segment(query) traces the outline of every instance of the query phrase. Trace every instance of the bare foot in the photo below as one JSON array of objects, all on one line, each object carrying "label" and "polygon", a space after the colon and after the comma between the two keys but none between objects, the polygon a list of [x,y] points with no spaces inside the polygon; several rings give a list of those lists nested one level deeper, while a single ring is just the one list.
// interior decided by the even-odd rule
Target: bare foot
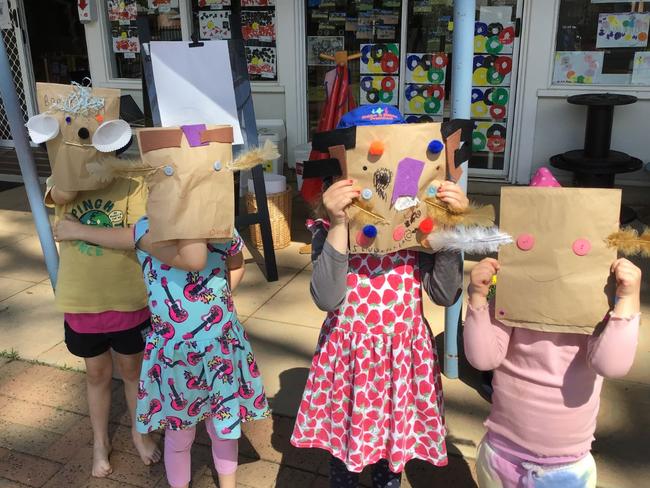
[{"label": "bare foot", "polygon": [[145,465],[149,465],[153,463],[158,463],[161,458],[161,452],[153,439],[148,435],[139,433],[135,430],[132,430],[132,436],[134,445]]},{"label": "bare foot", "polygon": [[112,449],[110,443],[95,443],[93,447],[93,456],[92,477],[103,478],[109,476],[112,472],[112,468],[109,461],[109,457]]}]

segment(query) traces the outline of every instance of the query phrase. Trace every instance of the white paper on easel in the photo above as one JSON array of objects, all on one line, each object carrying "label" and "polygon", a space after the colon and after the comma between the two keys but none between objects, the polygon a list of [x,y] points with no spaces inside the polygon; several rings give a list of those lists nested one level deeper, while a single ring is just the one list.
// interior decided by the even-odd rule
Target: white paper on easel
[{"label": "white paper on easel", "polygon": [[244,144],[238,117],[227,41],[203,41],[203,46],[190,48],[188,42],[172,41],[152,41],[150,48],[154,78],[162,127],[167,127],[191,124],[225,124],[233,126],[234,144]]}]

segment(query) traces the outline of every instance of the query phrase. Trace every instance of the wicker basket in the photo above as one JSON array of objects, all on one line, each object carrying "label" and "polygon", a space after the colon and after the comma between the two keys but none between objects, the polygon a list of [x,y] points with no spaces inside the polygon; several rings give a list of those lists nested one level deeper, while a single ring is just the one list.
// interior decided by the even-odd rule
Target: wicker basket
[{"label": "wicker basket", "polygon": [[[291,187],[287,186],[286,191],[267,195],[267,199],[274,249],[281,249],[289,246],[291,242],[290,227],[291,223],[292,193]],[[257,249],[262,249],[263,245],[260,224],[256,224],[250,227],[251,240]],[[257,204],[254,193],[246,193],[246,199],[247,209],[249,213],[257,212]]]}]

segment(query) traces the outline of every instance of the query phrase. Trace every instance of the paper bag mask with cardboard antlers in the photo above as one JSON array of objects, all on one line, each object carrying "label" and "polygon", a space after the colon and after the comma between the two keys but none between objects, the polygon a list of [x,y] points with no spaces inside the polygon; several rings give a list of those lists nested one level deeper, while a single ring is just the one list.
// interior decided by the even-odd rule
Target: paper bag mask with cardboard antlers
[{"label": "paper bag mask with cardboard antlers", "polygon": [[[400,123],[352,126],[316,134],[312,142],[313,149],[330,154],[331,159],[306,162],[304,176],[341,177],[354,179],[361,188],[361,196],[349,209],[349,248],[351,253],[384,254],[410,248],[428,249],[422,247],[427,236],[438,226],[468,223],[464,215],[452,215],[435,194],[448,173],[460,178],[462,158],[466,151],[459,151],[463,126],[456,121],[452,123],[432,123],[410,124]],[[489,225],[489,211],[483,218],[471,223]],[[382,122],[388,114],[379,106],[382,112],[378,115],[371,111]]]},{"label": "paper bag mask with cardboard antlers", "polygon": [[500,229],[513,237],[515,244],[502,247],[499,252],[500,269],[496,291],[496,317],[507,325],[545,331],[591,334],[596,326],[604,319],[613,302],[615,287],[609,270],[618,253],[608,239],[619,231],[620,190],[604,189],[519,187],[501,189],[501,206]]},{"label": "paper bag mask with cardboard antlers", "polygon": [[216,242],[232,240],[235,215],[234,206],[235,193],[233,171],[248,169],[266,160],[279,157],[276,147],[268,141],[263,148],[251,150],[233,160],[233,130],[231,126],[209,126],[198,124],[172,128],[152,128],[142,129],[137,132],[138,143],[144,167],[149,170],[146,179],[149,189],[147,208],[152,241],[156,243],[181,239],[205,239]]},{"label": "paper bag mask with cardboard antlers", "polygon": [[106,157],[105,153],[111,153],[128,145],[131,140],[132,132],[128,123],[119,119],[120,91],[115,89],[93,88],[77,84],[69,85],[46,83],[37,83],[37,94],[39,114],[30,118],[26,125],[33,142],[46,144],[54,181],[58,188],[65,191],[82,191],[98,189],[107,185],[109,181],[101,181],[88,172],[88,163],[100,163]]}]

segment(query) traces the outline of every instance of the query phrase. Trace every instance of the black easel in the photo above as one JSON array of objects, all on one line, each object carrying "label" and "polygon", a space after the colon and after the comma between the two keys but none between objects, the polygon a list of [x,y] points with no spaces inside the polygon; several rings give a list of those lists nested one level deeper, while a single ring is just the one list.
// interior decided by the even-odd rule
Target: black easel
[{"label": "black easel", "polygon": [[[259,224],[262,238],[265,275],[269,282],[278,281],[278,274],[269,215],[267,198],[263,175],[263,167],[258,165],[251,170],[254,186],[257,209],[256,213],[241,214],[239,202],[239,184],[236,189],[236,214],[235,225],[239,229],[252,225]],[[241,39],[228,40],[230,60],[239,122],[242,130],[246,135],[247,146],[258,146],[257,130],[251,90],[246,63],[244,44]],[[145,126],[161,126],[161,123],[153,74],[153,70],[149,48],[151,33],[147,17],[139,16],[137,20],[138,34],[141,47],[143,94],[145,121]],[[204,45],[194,33],[190,46],[199,48]],[[255,246],[248,246],[258,263],[262,256]],[[234,155],[243,150],[243,146],[233,146]],[[241,31],[233,29],[233,33]]]}]

